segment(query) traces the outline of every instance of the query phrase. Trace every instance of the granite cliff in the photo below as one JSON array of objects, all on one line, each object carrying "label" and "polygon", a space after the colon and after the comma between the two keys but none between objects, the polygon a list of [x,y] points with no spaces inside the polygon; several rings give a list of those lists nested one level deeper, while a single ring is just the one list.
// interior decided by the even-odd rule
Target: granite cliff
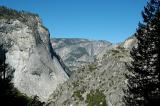
[{"label": "granite cliff", "polygon": [[52,48],[50,41],[50,36],[49,32],[43,25],[38,15],[22,11],[23,12],[19,12],[11,9],[4,8],[6,7],[1,7],[0,10],[0,45],[3,45],[3,48],[7,51],[5,55],[6,55],[6,63],[8,64],[15,70],[13,80],[14,86],[23,93],[27,94],[29,96],[38,95],[41,101],[46,101],[50,94],[56,89],[57,85],[58,85],[65,82],[69,77],[68,78],[69,72],[70,71],[66,69],[64,64],[60,57],[56,54]]},{"label": "granite cliff", "polygon": [[[136,45],[136,40],[133,36],[129,38],[123,42],[118,44],[113,44],[109,42],[105,41],[92,41],[85,39],[70,39],[58,38],[50,40],[50,36],[49,32],[43,25],[38,15],[26,12],[20,12],[2,7],[0,9],[0,45],[2,45],[6,52],[6,61],[4,61],[15,70],[12,81],[15,87],[23,93],[27,94],[29,96],[35,95],[39,96],[41,101],[47,101],[46,106],[93,106],[93,104],[97,106],[123,106],[122,97],[124,95],[123,90],[126,86],[127,81],[124,74],[129,74],[124,63],[128,63],[132,60],[129,53],[132,47]],[[69,70],[72,70],[72,75]]]}]

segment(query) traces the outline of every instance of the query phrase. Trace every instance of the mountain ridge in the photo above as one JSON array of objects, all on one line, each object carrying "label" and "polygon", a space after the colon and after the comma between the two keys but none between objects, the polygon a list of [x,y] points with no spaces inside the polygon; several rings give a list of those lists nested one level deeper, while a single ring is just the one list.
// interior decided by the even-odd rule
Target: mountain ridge
[{"label": "mountain ridge", "polygon": [[[31,13],[19,12],[12,10],[4,8],[0,8],[0,43],[6,51],[6,60],[5,62],[15,69],[13,81],[15,87],[23,93],[27,94],[28,96],[32,96],[36,95],[39,96],[41,101],[47,101],[47,106],[86,106],[92,104],[91,102],[96,101],[96,104],[104,104],[110,106],[123,106],[122,97],[124,95],[123,90],[126,86],[127,79],[125,78],[125,74],[129,74],[125,66],[125,62],[130,63],[131,57],[129,53],[133,47],[137,45],[137,41],[134,36],[127,39],[123,42],[118,44],[113,44],[107,41],[103,40],[92,40],[77,38],[60,38],[50,39],[50,35],[48,29],[43,26],[41,21],[38,16]],[[101,97],[99,98],[93,98],[95,97]],[[89,100],[93,99],[93,101]]]},{"label": "mountain ridge", "polygon": [[[122,99],[124,94],[123,90],[126,88],[127,80],[125,76],[125,75],[129,73],[126,68],[125,64],[130,62],[132,60],[130,56],[130,49],[137,45],[137,41],[134,36],[131,36],[123,42],[118,44],[105,46],[105,48],[103,48],[103,52],[101,52],[97,55],[95,55],[95,60],[93,61],[88,62],[84,63],[82,62],[84,65],[77,67],[77,70],[72,70],[72,73],[69,80],[67,81],[62,85],[58,86],[58,87],[53,93],[50,97],[47,103],[48,105],[49,106],[87,106],[92,103],[96,101],[97,101],[97,104],[105,104],[105,106],[124,106],[123,101]],[[64,44],[64,47],[56,48],[55,50],[57,53],[62,51],[58,51],[57,49],[66,49],[64,48],[68,46]],[[104,98],[99,98],[97,97],[95,101],[94,99],[94,95],[97,96],[103,97]],[[74,59],[76,60],[72,60],[74,64],[79,58]],[[62,59],[67,63],[67,62],[64,57],[62,55]],[[63,44],[64,39],[60,42]],[[86,48],[86,46],[82,46],[80,47]],[[66,64],[66,66],[70,66],[70,64]],[[89,102],[90,98],[93,100]],[[81,45],[79,42],[77,45]],[[78,47],[80,46],[75,46]]]},{"label": "mountain ridge", "polygon": [[51,43],[53,48],[54,48],[55,52],[61,56],[63,60],[67,65],[70,69],[72,71],[77,69],[79,65],[82,65],[86,63],[93,62],[94,60],[96,55],[103,51],[113,44],[109,43],[111,42],[101,40],[99,41],[97,40],[96,42],[95,40],[93,41],[87,39],[75,38],[53,38],[55,39],[51,39]]}]

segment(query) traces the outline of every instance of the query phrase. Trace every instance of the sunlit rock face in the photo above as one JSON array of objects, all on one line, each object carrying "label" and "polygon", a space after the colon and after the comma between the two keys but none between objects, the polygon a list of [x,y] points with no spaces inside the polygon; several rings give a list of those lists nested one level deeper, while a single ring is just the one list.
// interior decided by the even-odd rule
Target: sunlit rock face
[{"label": "sunlit rock face", "polygon": [[[124,41],[124,42],[113,45],[106,45],[101,46],[94,42],[93,48],[97,49],[97,54],[96,52],[94,61],[89,62],[85,62],[84,64],[85,65],[78,68],[74,71],[73,72],[69,80],[65,83],[57,88],[50,97],[47,103],[50,106],[87,106],[91,105],[95,100],[98,104],[107,103],[103,106],[124,106],[123,98],[124,94],[123,90],[127,88],[127,80],[125,75],[130,73],[129,72],[126,67],[126,63],[130,63],[132,60],[130,54],[131,49],[138,44],[134,36],[133,36]],[[63,42],[66,41],[61,39],[58,44],[64,45],[63,46],[59,48],[57,46],[55,42],[53,46],[57,52],[62,53],[59,55],[69,54],[72,52],[73,48],[67,49],[69,48],[66,43]],[[92,91],[96,92],[97,90],[102,92],[100,94],[98,91],[97,95],[90,96]],[[82,43],[77,43],[73,46],[75,50],[77,46],[82,45]],[[98,97],[105,97],[105,100],[103,100]],[[65,56],[61,56],[65,61]],[[83,46],[84,49],[87,46]]]},{"label": "sunlit rock face", "polygon": [[[23,13],[21,18],[17,19],[11,19],[13,18],[7,19],[0,19],[0,45],[3,45],[4,49],[6,49],[6,63],[10,65],[13,69],[15,69],[13,81],[14,85],[23,93],[25,93],[29,96],[35,95],[39,96],[40,100],[45,101],[46,101],[49,95],[56,89],[57,85],[62,83],[66,81],[68,78],[68,71],[63,68],[66,66],[62,66],[62,62],[52,48],[51,43],[50,45],[49,33],[47,29],[43,26],[38,16],[29,14],[25,14]],[[22,20],[24,17],[24,21]]]},{"label": "sunlit rock face", "polygon": [[55,50],[57,54],[59,54],[62,58],[64,62],[69,68],[72,71],[77,70],[78,68],[83,66],[89,63],[94,62],[97,56],[100,57],[102,57],[103,53],[107,50],[111,48],[112,44],[112,43],[105,41],[91,41],[86,39],[74,38],[55,38],[51,40],[52,46]]},{"label": "sunlit rock face", "polygon": [[132,37],[131,37],[124,41],[123,46],[123,47],[127,49],[131,49],[135,46],[137,46],[137,40],[134,36]]}]

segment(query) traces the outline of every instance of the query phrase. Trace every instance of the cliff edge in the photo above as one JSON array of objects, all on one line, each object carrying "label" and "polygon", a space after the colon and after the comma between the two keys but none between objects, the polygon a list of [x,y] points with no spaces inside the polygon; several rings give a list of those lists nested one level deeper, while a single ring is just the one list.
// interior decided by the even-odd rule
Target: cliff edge
[{"label": "cliff edge", "polygon": [[49,95],[56,89],[57,85],[58,85],[64,82],[68,79],[68,75],[69,71],[64,69],[64,67],[61,62],[62,62],[57,56],[52,47],[50,43],[50,35],[48,30],[43,26],[41,21],[38,15],[22,11],[20,12],[3,7],[0,7],[0,45],[3,45],[3,48],[7,51],[5,55],[6,55],[6,63],[10,65],[13,69],[15,69],[13,81],[14,85],[23,93],[27,94],[29,96],[35,95],[39,96],[39,97],[41,101],[45,101],[47,100]]}]

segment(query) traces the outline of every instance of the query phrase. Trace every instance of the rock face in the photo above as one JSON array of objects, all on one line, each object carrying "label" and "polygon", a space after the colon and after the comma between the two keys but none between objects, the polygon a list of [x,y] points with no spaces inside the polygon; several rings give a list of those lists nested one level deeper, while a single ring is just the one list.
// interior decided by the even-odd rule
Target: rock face
[{"label": "rock face", "polygon": [[127,39],[122,43],[123,47],[127,49],[131,49],[135,46],[137,46],[137,39],[133,36],[131,36],[131,37]]},{"label": "rock face", "polygon": [[18,12],[12,10],[8,10],[4,8],[0,8],[0,12],[3,16],[0,16],[0,45],[3,45],[4,49],[7,51],[6,56],[6,61],[9,65],[15,69],[13,81],[14,85],[23,93],[25,93],[29,96],[35,95],[39,96],[41,101],[46,101],[50,94],[56,89],[57,85],[63,83],[68,79],[68,75],[69,71],[64,69],[65,66],[62,66],[62,62],[58,56],[53,50],[51,45],[50,42],[49,33],[47,29],[43,26],[38,16],[30,13]]},{"label": "rock face", "polygon": [[73,72],[69,80],[64,84],[59,86],[50,97],[48,101],[48,106],[92,106],[92,103],[96,101],[97,106],[124,106],[122,99],[122,98],[124,94],[123,89],[127,88],[126,87],[127,81],[125,74],[129,74],[129,73],[126,68],[125,63],[127,62],[128,64],[132,60],[129,53],[134,44],[135,46],[137,42],[130,44],[132,43],[125,43],[128,42],[133,41],[136,39],[133,37],[131,37],[124,42],[119,44],[107,46],[108,49],[104,49],[106,50],[102,52],[97,55],[95,61],[87,64],[81,67],[77,70]]},{"label": "rock face", "polygon": [[108,48],[109,50],[112,44],[110,42],[104,41],[91,41],[86,39],[70,38],[64,39],[66,38],[55,38],[51,40],[52,46],[55,50],[57,54],[59,54],[62,58],[64,62],[69,68],[71,71],[76,70],[80,67],[81,67],[87,64],[88,63],[94,62],[97,56],[102,56],[102,55]]}]

